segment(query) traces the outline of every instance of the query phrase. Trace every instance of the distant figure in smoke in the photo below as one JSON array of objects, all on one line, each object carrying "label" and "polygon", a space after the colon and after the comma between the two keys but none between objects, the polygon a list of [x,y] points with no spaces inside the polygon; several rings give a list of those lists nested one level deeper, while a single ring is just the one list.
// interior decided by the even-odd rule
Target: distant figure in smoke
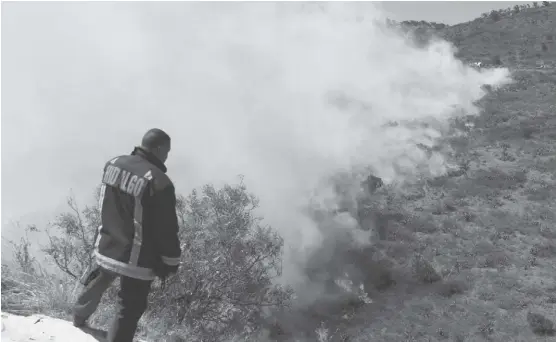
[{"label": "distant figure in smoke", "polygon": [[160,129],[151,129],[143,137],[141,146],[135,148],[131,155],[126,155],[115,158],[105,164],[99,201],[101,222],[95,244],[95,265],[82,277],[82,282],[85,287],[75,303],[73,324],[78,327],[84,327],[87,320],[96,310],[103,294],[118,276],[120,279],[120,289],[118,295],[118,312],[108,332],[108,342],[132,342],[139,320],[147,307],[147,297],[155,276],[165,279],[168,275],[177,272],[180,262],[181,251],[178,235],[178,224],[176,212],[176,199],[174,186],[166,174],[165,164],[171,145],[170,137]]}]

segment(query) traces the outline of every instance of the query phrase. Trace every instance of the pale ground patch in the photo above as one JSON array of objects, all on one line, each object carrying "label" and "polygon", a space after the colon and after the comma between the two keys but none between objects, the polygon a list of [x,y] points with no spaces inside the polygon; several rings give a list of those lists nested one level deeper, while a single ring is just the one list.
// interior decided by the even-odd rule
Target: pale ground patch
[{"label": "pale ground patch", "polygon": [[[2,328],[1,333],[1,340],[4,342],[21,342],[25,341],[46,342],[54,341],[59,342],[95,342],[100,340],[74,327],[71,322],[42,315],[20,316],[14,315],[7,313],[1,313],[2,318],[1,323]],[[144,342],[141,339],[137,342]]]}]

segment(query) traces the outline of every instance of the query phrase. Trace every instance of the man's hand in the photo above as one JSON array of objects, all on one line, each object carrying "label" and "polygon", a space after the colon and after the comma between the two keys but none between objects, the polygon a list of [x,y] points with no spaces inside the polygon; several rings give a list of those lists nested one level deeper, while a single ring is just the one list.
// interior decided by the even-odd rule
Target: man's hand
[{"label": "man's hand", "polygon": [[157,266],[154,270],[156,276],[162,279],[166,279],[169,275],[174,274],[176,273],[179,267],[179,265],[172,266],[166,264],[161,261],[160,261]]}]

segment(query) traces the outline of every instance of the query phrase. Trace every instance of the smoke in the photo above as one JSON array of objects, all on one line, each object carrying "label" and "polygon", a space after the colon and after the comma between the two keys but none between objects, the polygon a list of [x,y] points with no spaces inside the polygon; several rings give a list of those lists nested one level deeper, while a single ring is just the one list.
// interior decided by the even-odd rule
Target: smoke
[{"label": "smoke", "polygon": [[[310,203],[333,209],[338,203],[335,193],[323,183],[338,172],[363,172],[368,167],[388,182],[411,176],[418,167],[432,174],[442,173],[446,167],[443,155],[428,156],[415,147],[417,143],[431,146],[445,131],[448,120],[458,115],[479,113],[474,103],[485,95],[482,84],[502,85],[510,81],[507,69],[476,71],[455,59],[452,45],[438,40],[419,50],[404,37],[382,25],[382,13],[371,3],[168,3],[20,3],[4,6],[3,37],[6,41],[3,86],[11,88],[3,104],[3,137],[13,142],[23,134],[23,153],[9,156],[15,168],[7,167],[16,185],[26,166],[41,165],[29,187],[42,183],[43,197],[33,188],[34,199],[21,200],[33,210],[45,204],[45,196],[63,198],[71,187],[79,196],[89,195],[100,178],[100,167],[112,156],[129,152],[148,128],[160,127],[173,137],[173,147],[168,164],[169,174],[182,194],[207,182],[218,183],[232,181],[242,173],[249,189],[259,197],[265,221],[281,232],[288,250],[306,251],[318,247],[325,239],[306,209]],[[300,254],[288,252],[284,273],[291,282],[299,275],[290,262]],[[343,217],[337,226],[349,230],[357,225],[353,219]],[[413,121],[428,121],[429,126],[413,125]],[[25,189],[8,188],[15,193]]]}]

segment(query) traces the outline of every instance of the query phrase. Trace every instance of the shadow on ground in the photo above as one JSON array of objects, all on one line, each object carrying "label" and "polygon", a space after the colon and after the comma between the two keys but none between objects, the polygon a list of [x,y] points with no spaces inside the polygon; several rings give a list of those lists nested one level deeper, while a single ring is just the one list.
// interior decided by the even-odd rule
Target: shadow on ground
[{"label": "shadow on ground", "polygon": [[98,341],[105,342],[107,338],[107,331],[90,327],[81,327],[80,330],[96,339]]}]

